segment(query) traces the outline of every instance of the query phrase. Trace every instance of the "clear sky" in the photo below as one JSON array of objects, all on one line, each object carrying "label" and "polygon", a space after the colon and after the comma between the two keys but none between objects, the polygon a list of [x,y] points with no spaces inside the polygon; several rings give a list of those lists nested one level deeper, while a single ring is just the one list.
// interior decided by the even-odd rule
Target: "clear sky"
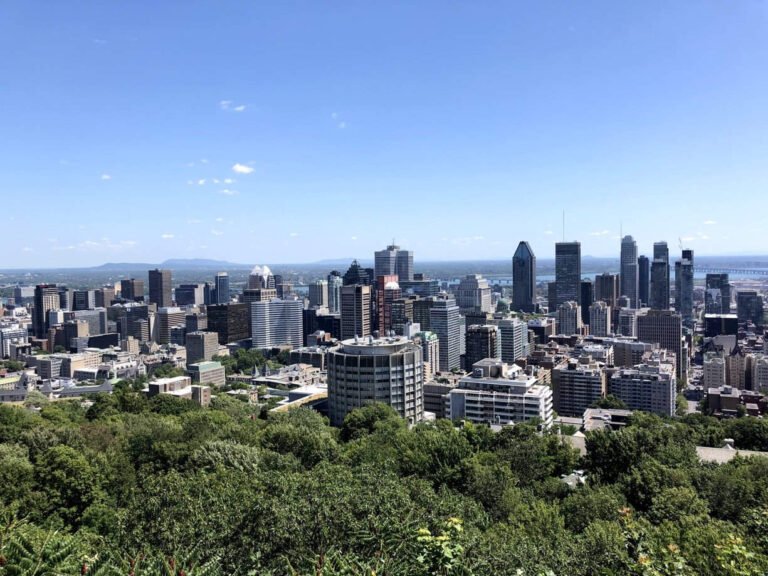
[{"label": "clear sky", "polygon": [[653,241],[666,239],[676,253],[678,238],[701,254],[765,253],[768,188],[768,3],[754,0],[536,1],[299,2],[159,1],[103,2],[6,0],[0,8],[0,212],[0,267],[94,265],[107,261],[158,262],[166,258],[206,257],[248,263],[305,262],[347,256],[368,257],[394,239],[424,260],[511,258],[519,239],[527,239],[540,258],[552,257],[565,209],[567,240],[580,239],[583,255],[618,256],[620,227],[638,240],[640,253],[651,254]]}]

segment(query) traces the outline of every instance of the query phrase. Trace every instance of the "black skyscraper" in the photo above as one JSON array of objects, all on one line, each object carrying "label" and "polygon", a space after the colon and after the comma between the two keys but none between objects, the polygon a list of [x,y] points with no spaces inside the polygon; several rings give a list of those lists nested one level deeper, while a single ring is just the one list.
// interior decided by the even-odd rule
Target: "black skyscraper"
[{"label": "black skyscraper", "polygon": [[647,256],[642,255],[637,258],[638,268],[638,291],[639,307],[647,306],[649,302],[650,282],[650,262]]},{"label": "black skyscraper", "polygon": [[590,313],[589,308],[594,301],[594,286],[592,280],[582,280],[580,286],[580,293],[581,313],[582,323],[586,325],[590,325]]},{"label": "black skyscraper", "polygon": [[536,307],[536,258],[529,244],[525,241],[520,241],[513,258],[513,292],[512,307],[514,311],[534,312]]},{"label": "black skyscraper", "polygon": [[554,303],[555,308],[550,308],[553,310],[563,302],[573,301],[579,303],[580,299],[581,265],[581,248],[579,242],[560,242],[556,244],[555,281],[556,286],[555,291],[556,300]]}]

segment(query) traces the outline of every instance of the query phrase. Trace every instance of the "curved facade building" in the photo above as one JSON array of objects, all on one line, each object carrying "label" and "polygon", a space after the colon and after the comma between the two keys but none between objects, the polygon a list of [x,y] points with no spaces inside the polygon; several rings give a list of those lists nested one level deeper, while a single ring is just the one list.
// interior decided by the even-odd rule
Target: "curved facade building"
[{"label": "curved facade building", "polygon": [[346,414],[357,408],[377,402],[388,404],[410,423],[419,422],[423,417],[423,364],[421,347],[404,337],[375,338],[364,338],[344,340],[340,347],[327,355],[329,416],[332,425],[340,427]]}]

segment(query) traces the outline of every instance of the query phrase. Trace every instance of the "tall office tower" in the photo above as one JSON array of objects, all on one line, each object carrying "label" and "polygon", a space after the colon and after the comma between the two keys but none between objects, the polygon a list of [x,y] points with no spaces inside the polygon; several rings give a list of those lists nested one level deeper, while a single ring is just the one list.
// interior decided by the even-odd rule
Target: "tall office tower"
[{"label": "tall office tower", "polygon": [[386,250],[376,251],[374,255],[374,271],[375,277],[384,276],[397,275],[399,280],[408,281],[412,281],[414,276],[413,271],[413,251],[399,249],[401,247],[394,245],[387,246]]},{"label": "tall office tower", "polygon": [[611,307],[601,300],[593,303],[590,307],[590,318],[589,331],[591,335],[604,337],[609,335],[612,333],[611,326]]},{"label": "tall office tower", "polygon": [[23,306],[30,303],[34,302],[34,286],[16,286],[14,288],[13,295],[16,306]]},{"label": "tall office tower", "polygon": [[582,356],[579,360],[572,359],[564,366],[558,366],[552,370],[552,384],[554,409],[560,416],[579,417],[583,415],[585,409],[589,407],[596,401],[604,397],[606,393],[606,374],[602,365],[592,360],[591,356]]},{"label": "tall office tower", "polygon": [[355,259],[343,276],[343,286],[356,285],[372,285],[375,279],[371,275],[369,269],[363,268],[356,259]]},{"label": "tall office tower", "polygon": [[454,368],[460,368],[461,360],[461,349],[462,331],[460,310],[454,298],[444,293],[431,298],[432,302],[429,312],[429,329],[439,336],[440,358],[439,371],[449,371]]},{"label": "tall office tower", "polygon": [[511,319],[503,319],[498,322],[499,334],[501,345],[501,360],[510,365],[515,363],[518,359],[522,359],[527,357],[530,348],[529,343],[527,323],[515,318]]},{"label": "tall office tower", "polygon": [[582,324],[580,307],[577,302],[573,301],[563,302],[558,308],[557,315],[557,328],[558,334],[569,335],[581,333]]},{"label": "tall office tower", "polygon": [[144,281],[142,280],[132,278],[130,279],[125,279],[120,281],[120,290],[121,298],[126,301],[144,302]]},{"label": "tall office tower", "polygon": [[115,298],[115,291],[114,287],[110,286],[106,286],[95,290],[95,307],[99,307],[108,308],[112,303]]},{"label": "tall office tower", "polygon": [[634,338],[637,336],[637,309],[627,308],[619,309],[616,334],[627,337]]},{"label": "tall office tower", "polygon": [[[432,380],[438,370],[439,360],[439,339],[436,334],[430,331],[423,331],[418,333],[414,337],[414,342],[421,346],[422,352],[422,356],[424,367],[424,383],[428,382]],[[765,381],[768,382],[768,377]]]},{"label": "tall office tower", "polygon": [[301,300],[286,300],[274,299],[269,301],[254,302],[250,304],[251,310],[251,335],[254,348],[269,348],[288,344],[295,348],[303,347],[303,306]]},{"label": "tall office tower", "polygon": [[135,333],[134,329],[137,325],[136,322],[140,320],[148,323],[149,314],[148,305],[134,302],[123,304],[117,304],[110,306],[107,310],[108,320],[116,323],[117,331],[123,340],[131,335],[141,342],[148,340],[149,334],[145,335],[143,331]]},{"label": "tall office tower", "polygon": [[651,344],[657,344],[675,355],[676,373],[678,379],[687,377],[688,360],[682,332],[683,321],[680,314],[667,310],[650,310],[637,316],[637,337],[640,342]]},{"label": "tall office tower", "polygon": [[254,289],[248,288],[243,291],[240,301],[249,305],[254,302],[270,301],[271,300],[278,297],[276,289],[270,289],[264,288]]},{"label": "tall office tower", "polygon": [[219,349],[219,336],[214,332],[189,332],[187,335],[187,364],[195,364],[198,362],[208,362],[215,356]]},{"label": "tall office tower", "polygon": [[669,250],[666,241],[654,242],[653,256],[653,260],[660,260],[664,261],[668,266],[669,262]]},{"label": "tall office tower", "polygon": [[470,371],[475,363],[487,358],[491,358],[500,359],[500,340],[498,327],[494,325],[472,325],[467,328],[466,335],[465,370]]},{"label": "tall office tower", "polygon": [[661,259],[654,259],[651,265],[650,278],[650,287],[649,304],[651,308],[661,310],[668,310],[670,306],[669,266],[669,264]]},{"label": "tall office tower", "polygon": [[185,317],[185,322],[186,332],[188,335],[194,332],[200,332],[208,330],[208,319],[207,314],[199,313],[188,313]]},{"label": "tall office tower", "polygon": [[616,307],[619,295],[619,279],[617,274],[603,273],[596,276],[594,290],[595,301],[603,301],[613,309]]},{"label": "tall office tower", "polygon": [[108,332],[107,312],[105,308],[94,308],[87,310],[80,310],[64,313],[64,321],[71,320],[85,321],[89,326],[89,336],[105,334]]},{"label": "tall office tower", "polygon": [[456,302],[460,309],[462,314],[466,315],[476,312],[493,312],[492,306],[491,289],[486,279],[478,274],[471,274],[462,278],[456,290]]},{"label": "tall office tower", "polygon": [[705,286],[707,291],[712,290],[718,291],[720,295],[719,299],[721,303],[720,310],[711,312],[712,313],[719,313],[726,314],[730,313],[732,294],[732,286],[729,282],[729,274],[725,273],[708,273],[706,276],[706,282]]},{"label": "tall office tower", "polygon": [[58,288],[60,305],[60,309],[65,310],[71,310],[73,301],[73,291],[66,286],[59,285]]},{"label": "tall office tower", "polygon": [[34,292],[33,325],[36,338],[47,338],[49,325],[48,316],[48,311],[60,308],[60,299],[58,287],[52,284],[40,284],[35,287]]},{"label": "tall office tower", "polygon": [[693,250],[687,249],[683,249],[681,260],[675,263],[675,309],[682,317],[684,326],[692,327],[694,322],[693,315],[694,266],[694,259]]},{"label": "tall office tower", "polygon": [[581,316],[582,324],[586,325],[590,325],[590,308],[594,300],[594,285],[592,281],[587,279],[588,280],[582,280],[580,284],[580,296]]},{"label": "tall office tower", "polygon": [[639,256],[637,261],[638,277],[638,307],[644,307],[649,305],[650,297],[650,261],[645,255]]},{"label": "tall office tower", "polygon": [[149,303],[155,303],[159,308],[172,306],[172,281],[171,270],[165,269],[155,269],[148,272],[149,298]]},{"label": "tall office tower", "polygon": [[177,306],[201,305],[205,303],[204,292],[204,284],[197,283],[195,284],[180,284],[175,291],[175,298]]},{"label": "tall office tower", "polygon": [[347,286],[343,286],[341,292],[341,339],[344,340],[357,337],[365,337],[371,334],[371,287],[366,285],[351,285]]},{"label": "tall office tower", "polygon": [[379,333],[383,336],[388,335],[394,328],[392,318],[392,310],[393,302],[399,299],[402,295],[397,279],[397,275],[390,275],[388,276],[379,276],[377,279],[377,299],[376,297],[378,327]]},{"label": "tall office tower", "polygon": [[536,258],[529,244],[525,241],[520,241],[513,257],[513,287],[512,310],[533,313],[536,309]]},{"label": "tall office tower", "polygon": [[430,319],[431,309],[435,301],[435,297],[429,297],[427,298],[417,299],[413,301],[413,322],[420,325],[420,326],[423,331],[427,331],[431,330]]},{"label": "tall office tower", "polygon": [[398,335],[406,335],[406,327],[414,322],[414,302],[418,300],[418,297],[412,296],[403,296],[393,300],[391,304],[391,329]]},{"label": "tall office tower", "polygon": [[547,285],[547,304],[549,312],[554,312],[557,308],[557,282],[549,282]]},{"label": "tall office tower", "polygon": [[226,304],[230,303],[231,299],[229,280],[228,272],[221,272],[216,274],[214,281],[213,294],[212,303],[221,304]]},{"label": "tall office tower", "polygon": [[340,312],[340,307],[341,289],[343,285],[343,280],[338,271],[333,271],[327,276],[328,292],[328,306],[330,314],[336,314]]},{"label": "tall office tower", "polygon": [[186,326],[186,312],[178,307],[163,307],[158,309],[156,317],[157,334],[156,335],[156,342],[160,344],[166,344],[171,343],[171,331],[175,326]]},{"label": "tall office tower", "polygon": [[309,303],[310,307],[319,307],[328,306],[329,301],[328,288],[328,282],[324,280],[316,280],[308,285],[308,289]]},{"label": "tall office tower", "polygon": [[264,288],[275,289],[276,284],[276,280],[271,270],[268,266],[262,266],[256,265],[249,274],[248,284],[248,288],[253,289],[259,289]]},{"label": "tall office tower", "polygon": [[72,311],[84,310],[88,310],[96,307],[96,294],[94,290],[75,290],[73,293]]},{"label": "tall office tower", "polygon": [[411,424],[423,419],[423,360],[421,347],[404,337],[375,339],[348,339],[343,341],[341,347],[327,353],[328,413],[332,425],[340,426],[349,412],[364,405],[379,402],[389,405]]},{"label": "tall office tower", "polygon": [[580,299],[581,265],[581,247],[579,242],[557,242],[556,247],[555,270],[555,285],[556,299],[553,305],[558,306],[563,303],[572,301],[578,303]]},{"label": "tall office tower", "polygon": [[204,287],[204,304],[207,305],[212,304],[216,304],[215,297],[215,289],[212,283],[208,282],[205,282]]},{"label": "tall office tower", "polygon": [[630,308],[639,308],[638,295],[638,261],[637,246],[632,236],[628,235],[621,240],[620,273],[620,295],[627,296],[630,301]]},{"label": "tall office tower", "polygon": [[761,328],[764,323],[763,319],[764,315],[764,304],[762,295],[754,290],[739,290],[736,295],[737,307],[737,315],[739,324],[748,323],[752,323]]},{"label": "tall office tower", "polygon": [[282,299],[288,299],[292,296],[293,292],[293,283],[288,281],[277,282],[277,276],[275,276],[276,280],[275,285],[275,289],[278,297]]},{"label": "tall office tower", "polygon": [[244,303],[229,303],[227,304],[214,304],[207,307],[208,325],[208,331],[215,332],[218,334],[219,344],[226,344],[248,339],[250,332],[249,320],[250,314],[248,305]]}]

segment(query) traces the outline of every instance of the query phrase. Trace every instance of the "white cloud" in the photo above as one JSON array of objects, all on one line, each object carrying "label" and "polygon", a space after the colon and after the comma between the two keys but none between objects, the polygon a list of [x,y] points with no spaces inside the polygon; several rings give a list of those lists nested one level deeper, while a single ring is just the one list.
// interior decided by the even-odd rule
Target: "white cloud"
[{"label": "white cloud", "polygon": [[234,196],[239,194],[239,192],[235,190],[225,189],[219,191],[219,195],[220,194],[228,196]]},{"label": "white cloud", "polygon": [[553,231],[551,230],[548,230],[544,231],[544,234],[547,235],[552,235],[553,233]]},{"label": "white cloud", "polygon": [[450,243],[454,245],[465,246],[471,244],[475,242],[479,242],[485,240],[485,237],[477,235],[474,236],[457,237],[450,239]]},{"label": "white cloud", "polygon": [[224,218],[222,217],[218,217],[214,220],[217,222],[223,222],[224,220]]},{"label": "white cloud", "polygon": [[225,232],[215,229],[211,229],[211,234],[215,236],[222,236],[224,233]]},{"label": "white cloud", "polygon": [[355,241],[359,238],[356,236],[351,236],[350,240]]},{"label": "white cloud", "polygon": [[297,237],[300,235],[296,232],[292,232],[288,235],[291,237]]},{"label": "white cloud", "polygon": [[236,112],[243,112],[246,108],[246,106],[244,105],[238,105],[240,106],[236,106],[233,110]]},{"label": "white cloud", "polygon": [[21,249],[23,250],[21,251],[29,253],[30,252],[34,252],[34,250],[30,247],[25,247]]},{"label": "white cloud", "polygon": [[206,179],[199,179],[197,182],[197,184],[201,186],[206,184]]},{"label": "white cloud", "polygon": [[335,120],[338,119],[338,114],[336,112],[332,112],[334,113],[331,113],[331,119]]},{"label": "white cloud", "polygon": [[345,129],[346,127],[346,122],[343,121],[339,123],[338,126],[339,129]]},{"label": "white cloud", "polygon": [[595,231],[590,233],[589,235],[592,236],[606,236],[610,234],[610,231],[608,230],[602,230],[600,231]]},{"label": "white cloud", "polygon": [[253,172],[254,170],[255,169],[251,167],[243,164],[237,163],[232,166],[232,170],[237,173],[242,174],[249,174]]},{"label": "white cloud", "polygon": [[714,220],[712,220],[710,219],[703,222],[704,225],[714,225],[718,223]]},{"label": "white cloud", "polygon": [[220,109],[225,110],[229,110],[230,107],[232,103],[232,101],[228,100],[220,100],[219,105]]},{"label": "white cloud", "polygon": [[200,159],[200,161],[202,164],[208,164],[209,162],[209,160],[205,158]]},{"label": "white cloud", "polygon": [[682,243],[683,242],[690,242],[696,239],[696,237],[694,236],[685,236],[681,238]]},{"label": "white cloud", "polygon": [[164,233],[159,237],[162,239],[172,239],[174,238],[174,234],[168,233]]},{"label": "white cloud", "polygon": [[105,173],[100,176],[101,180],[106,181],[113,179],[111,178],[113,177],[109,174],[107,174]]},{"label": "white cloud", "polygon": [[188,167],[194,167],[195,165],[195,163],[193,162],[189,162],[185,165]]},{"label": "white cloud", "polygon": [[193,225],[202,223],[202,221],[198,219],[188,219],[186,224]]},{"label": "white cloud", "polygon": [[223,181],[223,183],[228,185],[236,182],[237,181],[231,178],[225,178]]}]

